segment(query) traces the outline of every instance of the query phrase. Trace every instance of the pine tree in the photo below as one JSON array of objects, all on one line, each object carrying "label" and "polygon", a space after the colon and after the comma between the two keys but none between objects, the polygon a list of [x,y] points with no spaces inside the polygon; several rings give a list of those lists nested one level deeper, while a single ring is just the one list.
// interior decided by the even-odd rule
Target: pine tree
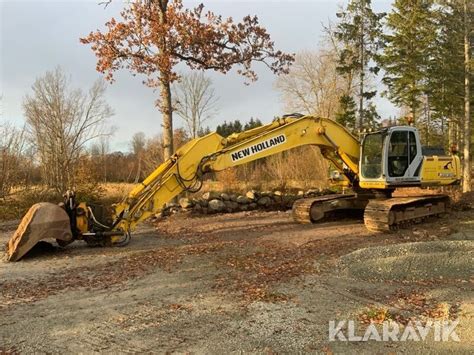
[{"label": "pine tree", "polygon": [[211,133],[212,132],[209,126],[204,127],[206,128],[202,127],[200,128],[197,134],[198,137],[202,137],[206,135]]},{"label": "pine tree", "polygon": [[437,10],[434,17],[437,29],[437,36],[435,40],[432,53],[432,57],[428,66],[428,75],[427,73],[428,86],[427,93],[429,97],[431,107],[433,111],[431,124],[439,125],[439,133],[445,147],[451,146],[455,142],[459,142],[459,124],[462,120],[463,109],[464,81],[464,67],[463,38],[462,28],[459,24],[462,14],[461,9],[453,3],[443,1],[441,6]]},{"label": "pine tree", "polygon": [[257,118],[258,119],[254,119],[252,116],[250,120],[248,121],[250,122],[245,123],[244,128],[245,131],[251,129],[262,126],[262,122]]},{"label": "pine tree", "polygon": [[243,131],[262,126],[262,122],[258,119],[254,119],[253,116],[248,122],[243,125],[239,120],[228,122],[225,121],[221,124],[216,127],[216,132],[222,136],[226,137],[234,133],[239,133]]},{"label": "pine tree", "polygon": [[[357,97],[359,102],[357,127],[360,129],[366,125],[366,116],[365,118],[366,106],[364,101],[372,99],[376,94],[375,90],[369,92],[367,82],[371,75],[377,75],[380,69],[375,60],[382,45],[382,28],[381,21],[385,13],[375,14],[371,7],[371,0],[351,0],[345,10],[337,14],[340,21],[337,26],[334,34],[336,38],[341,44],[343,49],[340,51],[337,70],[342,74],[348,76],[358,75],[359,79],[359,87]],[[349,104],[348,98],[341,98],[341,105]],[[351,117],[352,113],[348,112],[345,120]]]},{"label": "pine tree", "polygon": [[384,35],[385,46],[382,54],[379,58],[379,62],[385,71],[383,82],[387,85],[389,98],[400,107],[409,107],[412,117],[416,121],[419,109],[421,108],[423,95],[427,93],[427,86],[428,68],[434,45],[436,30],[432,8],[433,0],[396,0],[393,5],[393,10],[387,17],[387,27],[390,32]]},{"label": "pine tree", "polygon": [[356,104],[352,96],[348,95],[342,95],[339,100],[339,112],[336,113],[336,121],[347,128],[351,131],[356,132]]},{"label": "pine tree", "polygon": [[224,137],[226,137],[234,133],[238,133],[242,132],[243,128],[243,127],[242,123],[238,120],[233,121],[235,122],[231,122],[227,123],[225,120],[223,124],[217,126],[216,131],[219,134]]},{"label": "pine tree", "polygon": [[367,128],[376,129],[380,127],[381,126],[380,122],[381,118],[377,111],[375,106],[373,103],[369,103],[367,106],[364,110],[365,124],[363,125]]}]

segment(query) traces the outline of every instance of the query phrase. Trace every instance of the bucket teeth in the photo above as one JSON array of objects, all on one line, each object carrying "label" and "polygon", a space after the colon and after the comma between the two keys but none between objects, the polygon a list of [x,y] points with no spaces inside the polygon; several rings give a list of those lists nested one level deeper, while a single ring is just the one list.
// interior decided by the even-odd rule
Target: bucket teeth
[{"label": "bucket teeth", "polygon": [[41,240],[49,238],[60,240],[67,242],[72,241],[72,236],[69,217],[64,209],[54,204],[45,202],[33,205],[28,211],[21,221],[17,229],[9,241],[6,248],[7,258],[8,261],[18,261]]}]

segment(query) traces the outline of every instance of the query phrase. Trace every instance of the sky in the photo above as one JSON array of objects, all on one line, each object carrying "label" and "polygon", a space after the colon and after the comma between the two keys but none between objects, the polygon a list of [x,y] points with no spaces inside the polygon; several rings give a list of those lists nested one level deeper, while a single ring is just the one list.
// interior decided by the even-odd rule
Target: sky
[{"label": "sky", "polygon": [[[0,0],[0,93],[3,97],[0,120],[20,126],[24,123],[22,104],[23,98],[29,93],[34,80],[58,65],[69,75],[73,86],[86,90],[102,75],[95,70],[96,59],[89,46],[79,44],[79,39],[95,29],[104,29],[104,23],[112,17],[119,18],[118,13],[125,3],[115,0],[106,8],[98,3],[102,0],[64,0],[60,1],[24,0]],[[334,21],[336,12],[345,1],[332,0],[281,0],[277,1],[263,0],[246,1],[216,0],[202,0],[206,8],[224,16],[232,16],[235,21],[249,14],[258,16],[261,24],[268,30],[277,48],[290,53],[295,53],[302,50],[317,50],[322,34],[322,27],[330,20]],[[256,66],[259,81],[246,86],[242,77],[233,72],[226,75],[209,71],[207,75],[211,78],[218,97],[218,114],[205,123],[213,129],[221,122],[238,119],[245,123],[252,117],[260,118],[266,124],[276,116],[284,114],[283,100],[274,87],[276,76],[262,66]],[[111,141],[112,150],[130,150],[129,142],[133,134],[140,131],[151,137],[161,133],[161,115],[154,104],[159,93],[142,84],[142,78],[132,76],[124,69],[116,74],[116,81],[107,88],[106,99],[116,114],[109,119],[109,124],[116,129]],[[395,108],[385,99],[378,98],[376,102],[382,117],[393,116]],[[374,11],[389,11],[391,0],[373,0]],[[199,2],[184,0],[185,6],[191,7]],[[176,114],[175,127],[182,127],[182,122]]]}]

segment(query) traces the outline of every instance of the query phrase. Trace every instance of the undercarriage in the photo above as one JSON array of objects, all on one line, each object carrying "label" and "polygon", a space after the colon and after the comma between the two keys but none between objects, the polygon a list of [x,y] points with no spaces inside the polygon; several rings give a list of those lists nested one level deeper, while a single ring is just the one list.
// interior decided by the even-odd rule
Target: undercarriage
[{"label": "undercarriage", "polygon": [[448,212],[450,203],[449,197],[445,195],[433,195],[402,197],[387,197],[387,194],[366,194],[335,194],[311,198],[300,199],[294,203],[292,213],[294,220],[299,223],[314,223],[324,221],[338,217],[363,216],[365,226],[370,230],[376,232],[387,232],[408,226],[415,223],[420,223],[425,219],[432,216],[438,216],[444,213]]}]

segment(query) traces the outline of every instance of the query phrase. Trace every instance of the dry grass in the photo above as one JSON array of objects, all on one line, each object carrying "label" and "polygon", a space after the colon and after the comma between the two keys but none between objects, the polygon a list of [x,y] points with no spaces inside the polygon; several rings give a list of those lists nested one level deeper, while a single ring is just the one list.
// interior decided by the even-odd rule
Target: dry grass
[{"label": "dry grass", "polygon": [[[20,219],[28,210],[33,205],[40,202],[60,203],[63,199],[62,195],[56,191],[45,187],[45,186],[38,185],[24,189],[16,188],[9,196],[4,199],[0,199],[0,221]],[[84,187],[77,190],[77,200],[92,203],[109,205],[119,201],[133,188],[134,184],[120,183],[107,183],[109,184],[96,185],[89,187]]]}]

